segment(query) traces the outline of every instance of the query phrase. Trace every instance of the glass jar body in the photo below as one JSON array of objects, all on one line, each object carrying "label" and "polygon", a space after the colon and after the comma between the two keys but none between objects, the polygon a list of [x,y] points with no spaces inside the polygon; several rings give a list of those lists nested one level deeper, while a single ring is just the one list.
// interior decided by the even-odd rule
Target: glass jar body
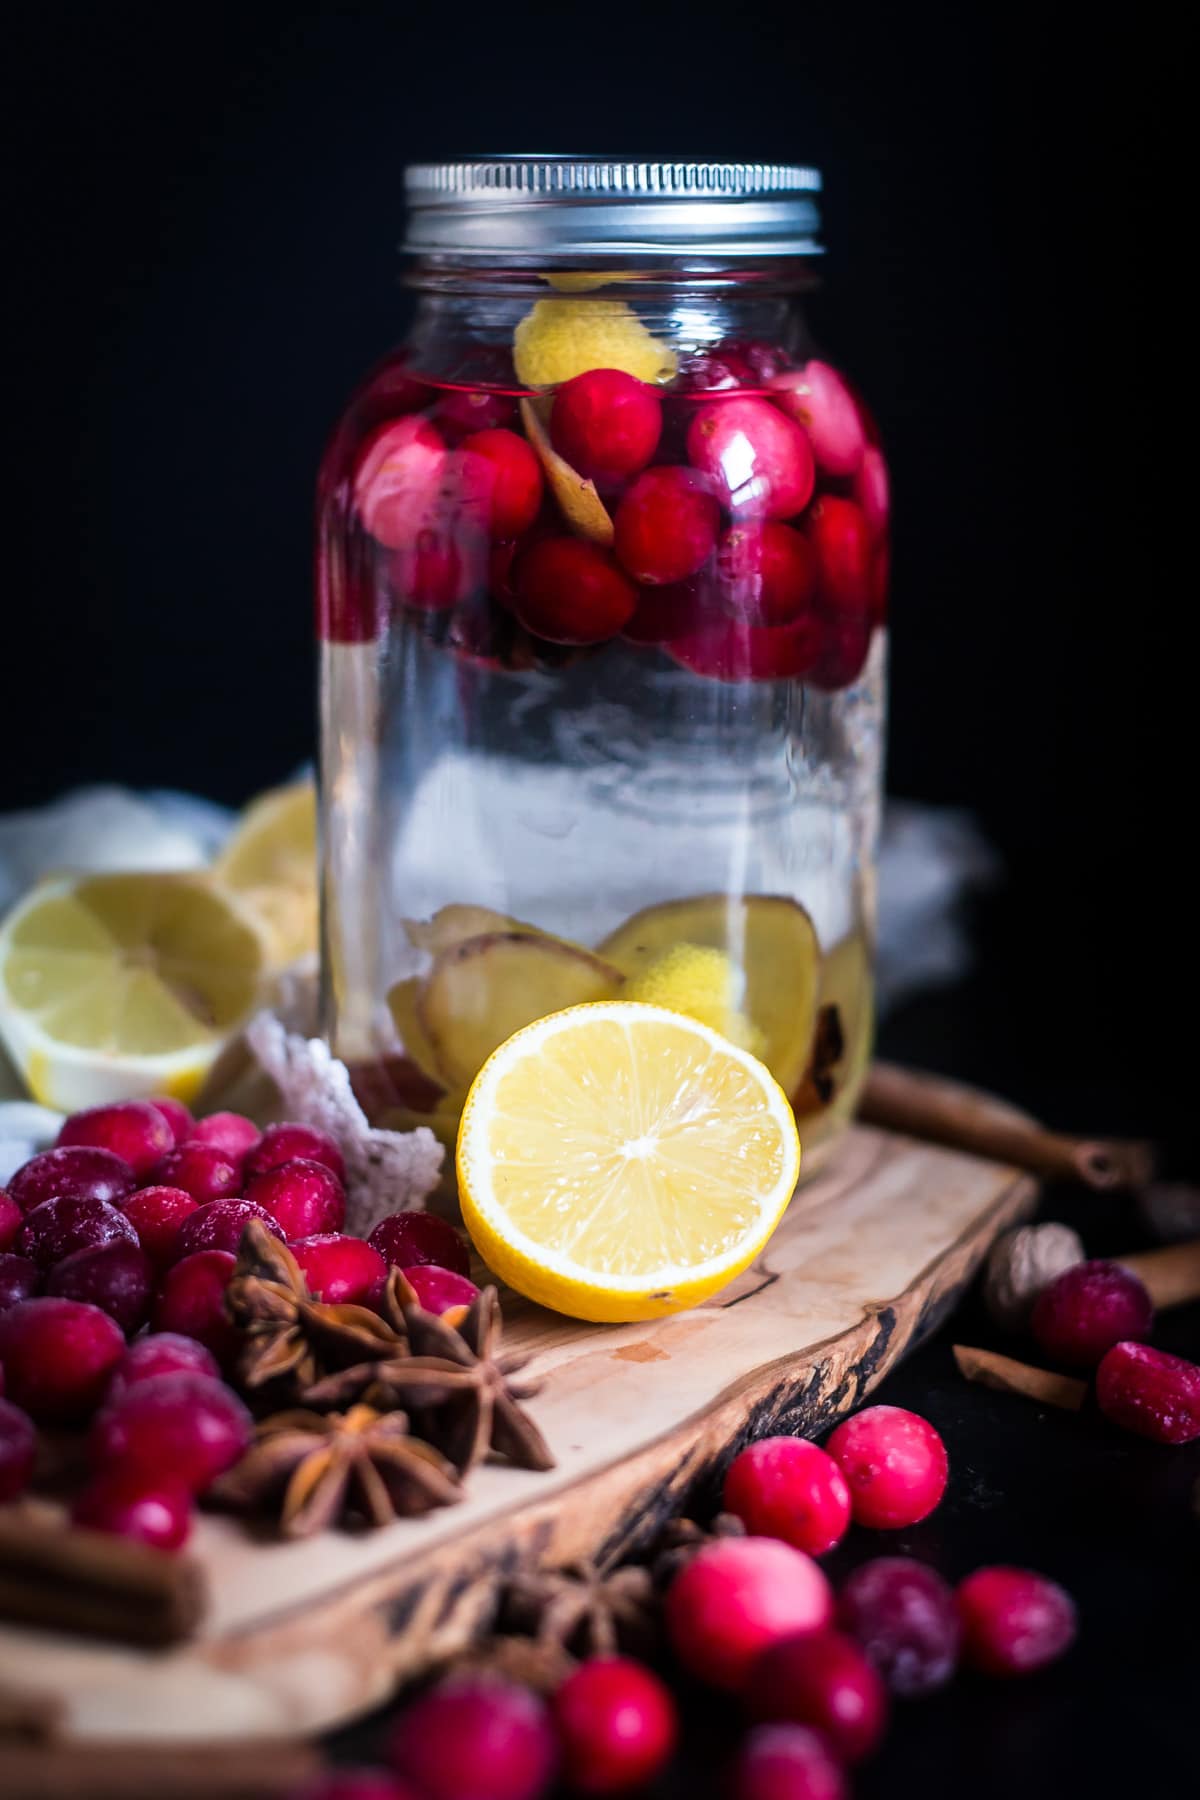
[{"label": "glass jar body", "polygon": [[810,343],[800,300],[805,276],[712,276],[428,272],[412,336],[359,390],[334,434],[319,480],[317,599],[320,660],[324,1028],[376,1123],[429,1124],[450,1144],[465,1093],[487,1053],[523,1023],[564,1006],[622,994],[690,1010],[764,1058],[794,1104],[806,1150],[830,1139],[849,1116],[870,1054],[875,861],[882,773],[888,514],[887,474],[874,425],[856,392]]}]

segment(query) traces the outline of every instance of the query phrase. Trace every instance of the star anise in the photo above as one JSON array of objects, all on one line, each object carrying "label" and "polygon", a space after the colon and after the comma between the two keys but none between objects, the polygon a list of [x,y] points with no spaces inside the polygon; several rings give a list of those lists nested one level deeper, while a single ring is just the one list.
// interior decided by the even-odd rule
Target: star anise
[{"label": "star anise", "polygon": [[821,1006],[817,1014],[810,1062],[794,1100],[794,1109],[799,1115],[817,1110],[829,1104],[835,1094],[837,1083],[834,1071],[846,1052],[846,1042],[840,1008],[835,1004]]},{"label": "star anise", "polygon": [[240,1510],[256,1511],[278,1505],[281,1531],[286,1537],[303,1538],[342,1520],[356,1518],[375,1528],[459,1500],[463,1494],[453,1468],[437,1450],[408,1434],[408,1422],[399,1411],[383,1415],[366,1406],[355,1406],[345,1413],[322,1415],[303,1410],[284,1411],[260,1423],[253,1447],[210,1491],[212,1498]]},{"label": "star anise", "polygon": [[614,1567],[583,1560],[556,1569],[519,1572],[509,1583],[502,1602],[500,1621],[503,1629],[527,1632],[540,1644],[559,1647],[578,1656],[611,1655],[621,1650],[643,1653],[652,1648],[656,1637],[657,1601],[649,1568],[631,1564]]},{"label": "star anise", "polygon": [[402,1332],[363,1306],[326,1304],[313,1299],[299,1265],[288,1248],[271,1234],[261,1222],[252,1219],[241,1238],[236,1268],[226,1291],[226,1308],[241,1336],[239,1372],[242,1383],[251,1390],[286,1378],[301,1392],[329,1370],[405,1353],[406,1345]]}]

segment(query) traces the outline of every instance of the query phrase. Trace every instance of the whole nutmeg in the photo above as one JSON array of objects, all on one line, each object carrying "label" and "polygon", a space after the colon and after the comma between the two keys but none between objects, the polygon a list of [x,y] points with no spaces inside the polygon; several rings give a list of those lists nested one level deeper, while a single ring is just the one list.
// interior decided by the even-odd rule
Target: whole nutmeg
[{"label": "whole nutmeg", "polygon": [[1067,1269],[1086,1259],[1082,1240],[1073,1229],[1055,1221],[1011,1230],[996,1241],[988,1258],[983,1293],[986,1307],[997,1324],[1012,1331],[1027,1328],[1034,1304],[1042,1289]]}]

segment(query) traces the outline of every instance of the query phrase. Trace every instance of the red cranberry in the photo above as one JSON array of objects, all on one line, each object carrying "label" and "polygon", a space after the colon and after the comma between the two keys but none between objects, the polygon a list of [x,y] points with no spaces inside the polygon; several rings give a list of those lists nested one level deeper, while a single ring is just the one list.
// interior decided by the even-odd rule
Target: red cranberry
[{"label": "red cranberry", "polygon": [[107,1150],[87,1147],[63,1147],[42,1152],[23,1165],[9,1180],[8,1195],[26,1215],[47,1199],[63,1197],[92,1199],[118,1204],[137,1187],[137,1179],[129,1165]]},{"label": "red cranberry", "polygon": [[72,1422],[86,1417],[101,1400],[111,1371],[124,1351],[124,1338],[116,1322],[96,1306],[66,1298],[47,1297],[25,1300],[0,1314],[0,1361],[4,1368],[8,1398],[39,1420]]},{"label": "red cranberry", "polygon": [[717,1686],[737,1691],[743,1688],[756,1657],[770,1644],[803,1631],[816,1630],[828,1624],[832,1611],[831,1591],[823,1573],[808,1556],[772,1538],[747,1537],[720,1540],[704,1547],[677,1575],[667,1595],[665,1616],[668,1634],[680,1660],[694,1674]]},{"label": "red cranberry", "polygon": [[0,1253],[0,1312],[36,1295],[41,1287],[41,1272],[29,1258],[13,1253]]},{"label": "red cranberry", "polygon": [[148,1313],[154,1286],[154,1271],[150,1260],[136,1243],[116,1242],[77,1250],[55,1266],[46,1283],[46,1293],[90,1303],[108,1313],[128,1337],[144,1323]]},{"label": "red cranberry", "polygon": [[180,1227],[175,1244],[175,1260],[182,1260],[198,1253],[216,1250],[237,1253],[246,1225],[254,1218],[264,1225],[283,1242],[286,1234],[278,1221],[259,1204],[248,1199],[227,1199],[207,1203],[188,1216]]},{"label": "red cranberry", "polygon": [[246,1451],[254,1431],[248,1410],[228,1387],[204,1375],[182,1373],[136,1384],[117,1397],[96,1416],[87,1447],[93,1467],[101,1472],[113,1469],[157,1483],[165,1469],[191,1493],[201,1493]]},{"label": "red cranberry", "polygon": [[804,534],[782,523],[768,522],[762,525],[736,525],[724,534],[718,550],[718,566],[730,607],[752,625],[785,625],[805,613],[815,592],[815,557]]},{"label": "red cranberry", "polygon": [[104,1201],[64,1197],[45,1201],[26,1216],[17,1240],[18,1253],[30,1258],[45,1273],[76,1250],[116,1242],[138,1243],[135,1228],[117,1207]]},{"label": "red cranberry", "polygon": [[621,635],[627,641],[639,644],[661,644],[678,637],[685,636],[700,624],[703,608],[703,600],[695,582],[685,582],[662,587],[649,587],[640,592],[635,612],[623,628]]},{"label": "red cranberry", "polygon": [[862,512],[872,537],[877,538],[886,530],[890,513],[890,486],[887,465],[882,452],[873,445],[866,449],[854,481],[852,495]]},{"label": "red cranberry", "polygon": [[842,1772],[824,1741],[815,1731],[798,1724],[760,1725],[749,1733],[735,1763],[731,1788],[731,1800],[849,1800],[849,1792]]},{"label": "red cranberry", "polygon": [[14,1200],[5,1192],[0,1189],[0,1253],[8,1251],[14,1242],[20,1229],[24,1215]]},{"label": "red cranberry", "polygon": [[354,501],[367,531],[378,543],[393,550],[412,546],[428,518],[444,476],[445,442],[434,426],[421,416],[409,415],[379,429],[363,448],[354,480]]},{"label": "red cranberry", "polygon": [[174,1145],[174,1134],[165,1116],[151,1102],[132,1100],[88,1109],[69,1116],[61,1128],[57,1142],[59,1146],[82,1146],[105,1149],[118,1156],[140,1177],[146,1175]]},{"label": "red cranberry", "polygon": [[814,358],[802,369],[777,375],[770,382],[772,397],[785,413],[807,431],[818,467],[834,477],[852,476],[861,466],[866,448],[866,438],[860,410],[844,380],[831,366]]},{"label": "red cranberry", "polygon": [[604,552],[580,539],[563,535],[542,538],[521,553],[514,567],[518,617],[527,630],[554,643],[585,644],[606,641],[622,629],[634,612],[637,598],[635,588]]},{"label": "red cranberry", "polygon": [[217,1145],[189,1141],[167,1154],[154,1171],[154,1185],[180,1187],[201,1204],[214,1200],[237,1197],[242,1187],[241,1156],[232,1157]]},{"label": "red cranberry", "polygon": [[106,1403],[112,1403],[137,1383],[182,1373],[199,1374],[220,1380],[220,1369],[210,1351],[193,1338],[169,1332],[157,1332],[137,1339],[128,1347],[113,1372],[106,1394]]},{"label": "red cranberry", "polygon": [[122,1203],[121,1209],[136,1231],[143,1250],[159,1268],[166,1266],[176,1258],[176,1240],[181,1226],[186,1219],[198,1210],[198,1202],[181,1188],[154,1186],[139,1190]]},{"label": "red cranberry", "polygon": [[933,1569],[908,1557],[882,1557],[863,1564],[845,1582],[838,1597],[838,1623],[859,1644],[892,1693],[905,1698],[922,1696],[936,1691],[950,1680],[957,1663],[961,1632],[953,1592]]},{"label": "red cranberry", "polygon": [[984,1673],[1000,1676],[1018,1675],[1035,1671],[1058,1659],[1075,1640],[1077,1615],[1071,1598],[1060,1586],[1033,1572],[1019,1568],[995,1566],[978,1569],[959,1585],[956,1596],[963,1633],[964,1657]]},{"label": "red cranberry", "polygon": [[494,541],[519,537],[534,523],[541,505],[544,485],[541,464],[526,440],[514,431],[505,429],[480,430],[463,440],[462,453],[483,459],[490,470],[487,478],[489,531]]},{"label": "red cranberry", "polygon": [[332,1233],[312,1235],[293,1241],[290,1248],[304,1274],[311,1293],[318,1299],[330,1304],[357,1304],[373,1306],[381,1295],[387,1276],[387,1266],[377,1250],[364,1240],[348,1235]]},{"label": "red cranberry", "polygon": [[749,1686],[751,1706],[759,1718],[807,1725],[819,1731],[843,1762],[855,1763],[874,1751],[883,1735],[888,1717],[887,1691],[879,1675],[855,1642],[838,1631],[828,1630],[790,1637],[767,1648],[753,1665]]},{"label": "red cranberry", "polygon": [[421,1696],[401,1714],[391,1737],[390,1756],[397,1769],[417,1787],[427,1800],[537,1800],[551,1784],[557,1760],[554,1735],[545,1704],[534,1694],[500,1679],[462,1678],[441,1683]]},{"label": "red cranberry", "polygon": [[190,1110],[185,1104],[171,1096],[160,1096],[150,1096],[150,1102],[166,1120],[172,1134],[173,1145],[177,1145],[185,1141],[190,1135],[196,1123]]},{"label": "red cranberry", "polygon": [[676,584],[699,572],[715,548],[720,510],[702,475],[683,467],[671,465],[646,470],[632,483],[619,504],[614,521],[614,549],[619,561],[639,582],[651,586]]},{"label": "red cranberry", "polygon": [[837,496],[825,495],[814,504],[807,521],[807,530],[816,561],[816,584],[818,605],[826,614],[836,619],[846,618],[863,619],[869,613],[872,591],[872,544],[864,513],[854,502]]},{"label": "red cranberry", "polygon": [[681,666],[703,676],[724,681],[796,679],[809,676],[821,652],[824,639],[821,622],[811,615],[804,615],[788,626],[752,626],[741,620],[731,618],[705,625],[666,644],[665,649]]},{"label": "red cranberry", "polygon": [[806,674],[807,683],[825,692],[838,692],[850,686],[862,673],[870,647],[871,629],[867,619],[825,619],[818,653]]},{"label": "red cranberry", "polygon": [[694,393],[741,387],[754,387],[757,382],[755,371],[749,362],[735,351],[713,348],[684,354],[678,360],[673,390],[680,393]]},{"label": "red cranberry", "polygon": [[480,1291],[472,1281],[458,1273],[430,1264],[420,1264],[404,1269],[403,1274],[412,1287],[422,1308],[428,1312],[449,1316],[451,1323],[458,1324]]},{"label": "red cranberry", "polygon": [[37,1441],[35,1427],[27,1414],[7,1400],[0,1398],[0,1504],[13,1500],[24,1492],[31,1481],[35,1462]]},{"label": "red cranberry", "polygon": [[465,1239],[448,1222],[434,1214],[426,1212],[404,1211],[387,1216],[374,1227],[368,1241],[388,1265],[409,1270],[416,1264],[434,1264],[464,1276],[470,1272],[470,1255]]},{"label": "red cranberry", "polygon": [[422,1800],[415,1790],[398,1778],[383,1771],[364,1768],[342,1768],[317,1775],[298,1788],[289,1790],[282,1800]]},{"label": "red cranberry", "polygon": [[841,1470],[829,1455],[805,1439],[779,1436],[752,1443],[735,1458],[725,1475],[723,1509],[740,1518],[750,1534],[778,1538],[811,1555],[819,1555],[833,1548],[844,1536],[850,1524],[850,1496]]},{"label": "red cranberry", "polygon": [[580,474],[601,485],[616,485],[650,464],[662,434],[662,406],[655,389],[622,371],[602,368],[588,371],[566,382],[555,394],[550,423],[550,437],[559,454]]},{"label": "red cranberry", "polygon": [[803,430],[765,399],[735,396],[700,407],[688,429],[687,446],[690,463],[710,477],[722,502],[736,514],[785,520],[798,514],[808,504],[814,485],[814,461],[811,447]]},{"label": "red cranberry", "polygon": [[1133,1273],[1114,1262],[1092,1259],[1065,1269],[1038,1294],[1031,1317],[1031,1328],[1038,1345],[1051,1359],[1074,1367],[1091,1368],[1119,1341],[1149,1337],[1153,1324],[1153,1305],[1145,1286]]},{"label": "red cranberry", "polygon": [[644,1785],[659,1773],[671,1756],[679,1731],[673,1698],[659,1677],[640,1663],[614,1655],[586,1661],[559,1686],[552,1699],[566,1779],[575,1792],[592,1795],[621,1794]]},{"label": "red cranberry", "polygon": [[167,1271],[152,1309],[151,1321],[154,1332],[177,1333],[194,1338],[207,1347],[222,1367],[229,1366],[237,1353],[239,1339],[224,1307],[225,1288],[237,1262],[233,1253],[220,1250],[208,1250],[186,1257]]},{"label": "red cranberry", "polygon": [[345,1192],[341,1182],[324,1164],[304,1159],[296,1159],[258,1173],[247,1183],[245,1203],[257,1205],[277,1221],[286,1239],[340,1231],[345,1219]]},{"label": "red cranberry", "polygon": [[233,1111],[223,1111],[208,1115],[196,1122],[185,1141],[207,1145],[223,1152],[231,1161],[242,1162],[259,1143],[262,1135],[257,1125],[245,1116]]},{"label": "red cranberry", "polygon": [[1121,1342],[1108,1349],[1096,1373],[1096,1397],[1100,1410],[1110,1420],[1128,1430],[1159,1443],[1175,1445],[1188,1443],[1200,1436],[1200,1365],[1140,1343]]},{"label": "red cranberry", "polygon": [[875,1529],[903,1528],[926,1518],[940,1502],[948,1479],[948,1458],[940,1435],[924,1418],[897,1406],[877,1405],[858,1413],[837,1427],[824,1446],[841,1468],[850,1490],[854,1522]]},{"label": "red cranberry", "polygon": [[716,348],[719,356],[736,358],[749,369],[753,380],[761,384],[769,382],[788,367],[790,359],[786,351],[779,346],[761,340],[745,339],[730,336],[721,340]]},{"label": "red cranberry", "polygon": [[164,1551],[178,1550],[187,1540],[191,1526],[191,1496],[183,1484],[161,1474],[150,1477],[117,1469],[96,1475],[74,1500],[70,1516],[76,1525],[148,1544]]},{"label": "red cranberry", "polygon": [[345,1162],[339,1146],[329,1134],[319,1128],[297,1122],[283,1122],[266,1127],[258,1143],[245,1158],[244,1173],[248,1177],[297,1159],[302,1159],[322,1164],[330,1170],[340,1182],[345,1182]]},{"label": "red cranberry", "polygon": [[516,400],[509,394],[481,389],[462,388],[443,390],[435,411],[436,423],[451,442],[460,442],[466,435],[510,427],[517,418]]}]

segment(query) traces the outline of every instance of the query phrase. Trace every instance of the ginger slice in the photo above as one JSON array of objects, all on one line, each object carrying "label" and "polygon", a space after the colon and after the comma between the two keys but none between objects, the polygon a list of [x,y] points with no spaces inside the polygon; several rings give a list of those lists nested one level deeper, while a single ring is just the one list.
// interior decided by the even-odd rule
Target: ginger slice
[{"label": "ginger slice", "polygon": [[614,534],[613,522],[594,484],[580,475],[552,446],[543,416],[552,403],[550,397],[538,400],[525,398],[520,401],[520,412],[527,436],[540,460],[548,483],[559,507],[572,531],[591,542],[604,547],[612,546]]}]

